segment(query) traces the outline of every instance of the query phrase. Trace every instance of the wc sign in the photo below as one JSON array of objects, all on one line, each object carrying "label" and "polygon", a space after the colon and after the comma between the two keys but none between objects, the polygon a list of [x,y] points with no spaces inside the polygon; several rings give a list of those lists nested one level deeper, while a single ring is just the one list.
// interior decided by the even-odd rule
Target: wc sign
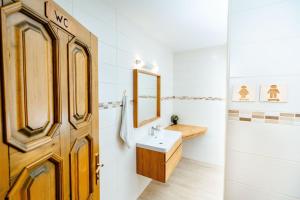
[{"label": "wc sign", "polygon": [[69,27],[68,20],[65,16],[59,13],[55,10],[54,10],[56,21],[57,22],[60,24],[62,24],[63,27],[67,29]]},{"label": "wc sign", "polygon": [[47,18],[48,18],[53,22],[62,28],[70,32],[73,32],[71,31],[72,27],[72,23],[68,16],[66,12],[59,7],[51,1],[47,1],[46,3],[45,1],[45,14]]}]

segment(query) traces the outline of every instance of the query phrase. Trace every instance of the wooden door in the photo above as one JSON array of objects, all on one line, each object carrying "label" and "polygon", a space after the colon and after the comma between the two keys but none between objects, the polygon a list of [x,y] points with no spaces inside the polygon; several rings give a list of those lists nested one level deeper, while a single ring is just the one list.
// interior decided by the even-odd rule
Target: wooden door
[{"label": "wooden door", "polygon": [[6,1],[1,7],[1,54],[0,121],[0,199],[24,200],[89,199],[99,199],[99,152],[97,74],[97,38],[52,1],[30,0],[25,0],[20,2]]}]

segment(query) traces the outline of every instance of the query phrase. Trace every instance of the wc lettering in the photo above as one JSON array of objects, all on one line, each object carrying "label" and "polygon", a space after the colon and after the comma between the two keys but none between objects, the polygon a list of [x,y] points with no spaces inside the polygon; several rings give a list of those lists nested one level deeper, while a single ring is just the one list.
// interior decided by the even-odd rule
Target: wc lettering
[{"label": "wc lettering", "polygon": [[68,19],[62,15],[60,15],[55,11],[54,11],[56,19],[56,21],[63,25],[65,28],[68,28],[69,24],[68,26]]}]

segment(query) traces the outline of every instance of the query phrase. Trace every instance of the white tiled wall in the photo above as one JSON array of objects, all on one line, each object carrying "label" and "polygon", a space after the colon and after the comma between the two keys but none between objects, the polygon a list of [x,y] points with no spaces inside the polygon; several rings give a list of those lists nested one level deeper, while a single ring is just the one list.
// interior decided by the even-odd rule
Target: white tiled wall
[{"label": "white tiled wall", "polygon": [[[162,96],[173,96],[173,55],[170,49],[162,45],[141,31],[138,27],[125,17],[120,15],[118,11],[111,5],[101,0],[56,0],[61,5],[91,31],[98,36],[99,44],[99,97],[101,103],[112,101],[120,101],[125,88],[131,100],[133,83],[132,76],[132,67],[134,60],[137,55],[147,62],[151,62],[155,61],[160,67],[159,72],[161,74]],[[120,118],[120,108],[109,108],[111,109],[100,110],[100,140],[101,162],[105,165],[101,173],[101,199],[106,200],[135,200],[143,190],[150,180],[140,176],[136,175],[135,148],[133,147],[129,149],[120,142],[118,135],[118,130]],[[168,125],[170,116],[173,112],[173,106],[171,101],[162,101],[161,119],[155,123],[159,123],[163,125]],[[132,130],[136,139],[146,135],[151,124],[139,129]],[[132,104],[129,111],[132,117]],[[132,125],[132,118],[128,119]]]},{"label": "white tiled wall", "polygon": [[[257,85],[257,94],[259,94],[259,85],[266,83],[282,83],[288,85],[288,103],[260,103],[258,95],[255,103],[236,103],[230,102],[229,108],[252,111],[285,112],[300,113],[299,99],[300,63],[300,1],[296,0],[231,0],[230,5],[229,34],[230,80],[231,89],[235,83],[253,83]],[[300,199],[300,147],[300,130],[299,126],[276,124],[254,123],[234,121],[228,122],[226,169],[226,185],[225,200],[293,200]]]},{"label": "white tiled wall", "polygon": [[[216,97],[225,99],[226,93],[227,54],[226,46],[216,46],[218,47],[205,48],[200,50],[184,52],[175,54],[174,59],[174,96],[180,96],[203,97]],[[225,116],[226,108],[225,101],[213,100],[182,100],[176,99],[174,102],[174,113],[180,117],[179,123],[204,126],[208,127],[208,131],[204,136],[188,141],[184,142],[183,155],[188,158],[211,164],[223,166],[224,162],[225,127]]]}]

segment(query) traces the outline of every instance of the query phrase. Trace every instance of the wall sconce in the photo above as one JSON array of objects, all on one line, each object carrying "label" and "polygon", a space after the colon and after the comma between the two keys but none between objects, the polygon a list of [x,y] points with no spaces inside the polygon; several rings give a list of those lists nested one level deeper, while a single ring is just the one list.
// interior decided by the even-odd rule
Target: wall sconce
[{"label": "wall sconce", "polygon": [[136,69],[142,69],[144,66],[145,65],[143,60],[142,60],[138,55],[134,61],[133,68]]},{"label": "wall sconce", "polygon": [[154,64],[145,64],[145,63],[140,57],[136,57],[135,62],[134,60],[133,68],[136,69],[142,69],[154,72],[158,72],[159,70],[158,64],[155,62],[152,63]]},{"label": "wall sconce", "polygon": [[158,73],[159,69],[159,67],[157,63],[155,61],[152,66],[152,70],[150,71],[157,73]]}]

